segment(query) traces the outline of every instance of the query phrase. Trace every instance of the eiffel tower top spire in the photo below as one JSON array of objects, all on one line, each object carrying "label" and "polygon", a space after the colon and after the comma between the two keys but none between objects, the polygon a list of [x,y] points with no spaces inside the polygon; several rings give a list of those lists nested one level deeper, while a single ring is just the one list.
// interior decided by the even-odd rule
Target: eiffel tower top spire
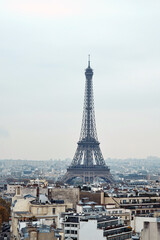
[{"label": "eiffel tower top spire", "polygon": [[88,55],[88,66],[85,71],[86,79],[91,80],[91,79],[93,76],[93,70],[90,65],[90,55]]}]

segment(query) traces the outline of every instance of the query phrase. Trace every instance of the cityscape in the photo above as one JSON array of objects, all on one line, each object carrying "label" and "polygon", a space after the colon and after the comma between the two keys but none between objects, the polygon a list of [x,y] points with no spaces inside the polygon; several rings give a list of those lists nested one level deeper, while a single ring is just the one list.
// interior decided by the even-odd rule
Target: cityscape
[{"label": "cityscape", "polygon": [[[159,223],[160,211],[160,159],[157,157],[149,157],[145,159],[106,159],[106,163],[110,168],[115,183],[108,183],[97,179],[92,183],[84,183],[78,179],[71,185],[65,184],[62,180],[66,172],[67,168],[71,163],[71,159],[59,160],[46,160],[42,161],[26,160],[0,160],[0,167],[1,171],[0,180],[1,203],[4,214],[1,210],[1,238],[8,239],[34,239],[34,237],[41,239],[77,239],[100,239],[143,239],[148,234],[149,228],[155,227]],[[159,233],[157,228],[157,233],[153,232],[149,235],[159,238]],[[90,235],[88,232],[88,227],[92,230]]]},{"label": "cityscape", "polygon": [[0,42],[0,61],[1,65],[0,82],[0,110],[1,114],[0,133],[0,240],[160,240],[160,150],[159,146],[160,136],[160,102],[159,67],[160,53],[159,43],[160,37],[157,31],[160,3],[156,0],[154,5],[150,0],[130,1],[123,0],[103,1],[99,4],[95,1],[88,0],[76,3],[72,0],[67,3],[63,0],[59,1],[27,0],[8,1],[2,1],[2,9],[0,9],[0,27],[2,35]]}]

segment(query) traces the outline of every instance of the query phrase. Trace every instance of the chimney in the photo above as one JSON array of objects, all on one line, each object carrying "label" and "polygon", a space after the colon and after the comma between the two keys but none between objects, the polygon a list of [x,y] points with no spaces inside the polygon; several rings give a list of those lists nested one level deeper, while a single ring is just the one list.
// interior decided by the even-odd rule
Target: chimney
[{"label": "chimney", "polygon": [[39,198],[39,187],[37,187],[36,196],[38,200]]}]

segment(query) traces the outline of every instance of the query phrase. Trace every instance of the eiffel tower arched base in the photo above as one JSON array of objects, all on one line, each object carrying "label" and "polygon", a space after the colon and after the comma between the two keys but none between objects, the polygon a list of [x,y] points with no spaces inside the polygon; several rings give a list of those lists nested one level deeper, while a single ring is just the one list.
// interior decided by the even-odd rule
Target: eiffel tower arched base
[{"label": "eiffel tower arched base", "polygon": [[63,182],[70,184],[75,178],[81,178],[83,183],[93,183],[97,178],[101,178],[102,179],[106,182],[113,183],[114,181],[110,172],[110,169],[106,166],[99,166],[95,165],[91,166],[88,167],[83,165],[78,165],[80,166],[70,166],[67,170],[66,174],[63,176],[62,181]]}]

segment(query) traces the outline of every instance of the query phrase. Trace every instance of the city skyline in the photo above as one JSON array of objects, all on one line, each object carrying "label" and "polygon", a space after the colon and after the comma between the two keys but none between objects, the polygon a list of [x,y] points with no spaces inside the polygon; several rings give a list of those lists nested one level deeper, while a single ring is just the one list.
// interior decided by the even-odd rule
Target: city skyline
[{"label": "city skyline", "polygon": [[75,3],[75,1],[50,1],[18,1],[2,0],[0,12],[0,28],[1,32],[0,45],[0,64],[1,68],[0,79],[0,159],[28,159],[73,158],[81,127],[83,104],[83,97],[85,85],[84,69],[86,68],[88,54],[91,54],[91,62],[94,72],[93,82],[94,86],[95,109],[97,130],[104,158],[116,158],[160,156],[159,144],[160,140],[160,72],[159,68],[160,56],[160,35],[158,31],[160,18],[159,13],[160,2],[157,0],[153,3],[149,1],[130,1],[122,0],[120,4],[119,0],[107,1],[83,1]]}]

